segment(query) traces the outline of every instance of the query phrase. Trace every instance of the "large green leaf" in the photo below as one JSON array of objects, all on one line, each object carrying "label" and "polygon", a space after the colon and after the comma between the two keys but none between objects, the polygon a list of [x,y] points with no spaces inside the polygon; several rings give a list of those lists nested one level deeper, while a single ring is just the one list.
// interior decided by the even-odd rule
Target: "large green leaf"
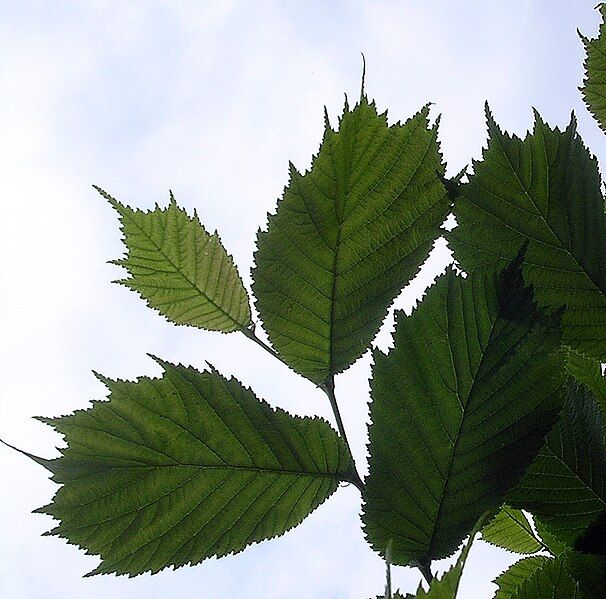
[{"label": "large green leaf", "polygon": [[575,580],[567,570],[564,558],[550,559],[537,557],[533,558],[528,558],[517,563],[495,580],[500,589],[495,596],[496,599],[591,599],[581,593]]},{"label": "large green leaf", "polygon": [[216,232],[211,235],[205,230],[196,213],[191,219],[184,210],[178,207],[172,195],[168,207],[164,209],[157,207],[152,211],[135,210],[123,205],[101,189],[97,188],[119,213],[127,251],[127,257],[113,262],[126,268],[130,277],[118,282],[139,293],[149,306],[157,310],[170,321],[182,325],[190,325],[214,331],[229,332],[246,328],[251,320],[248,296],[232,259],[227,253]]},{"label": "large green leaf", "polygon": [[225,379],[213,370],[201,373],[193,369],[163,363],[163,378],[141,378],[134,382],[104,380],[111,392],[109,401],[94,402],[93,408],[55,419],[41,419],[65,435],[68,445],[60,457],[45,464],[60,487],[51,504],[39,510],[61,521],[51,532],[103,558],[101,564],[90,574],[109,573],[136,575],[147,571],[156,572],[170,565],[196,564],[206,558],[240,551],[252,543],[280,535],[300,522],[335,491],[340,480],[348,480],[351,466],[346,447],[334,431],[322,419],[294,417],[259,400],[235,379]]},{"label": "large green leaf", "polygon": [[602,17],[602,23],[601,23],[598,37],[594,39],[589,39],[581,35],[585,48],[586,53],[585,68],[585,79],[581,92],[589,110],[594,116],[602,130],[606,131],[606,5],[602,4],[599,7]]},{"label": "large green leaf", "polygon": [[527,518],[523,512],[505,505],[487,525],[482,530],[482,539],[492,544],[510,551],[523,554],[530,554],[538,551],[542,548],[542,544],[538,541]]},{"label": "large green leaf", "polygon": [[271,343],[283,359],[297,372],[319,384],[347,368],[362,355],[377,332],[390,304],[405,284],[415,275],[428,253],[448,210],[449,201],[437,173],[443,171],[437,140],[437,126],[429,128],[427,107],[404,124],[388,126],[386,114],[378,115],[374,104],[363,97],[352,111],[346,104],[337,132],[332,129],[327,119],[323,141],[309,171],[302,175],[291,165],[289,183],[274,215],[269,217],[267,232],[259,232],[253,274],[256,305]]},{"label": "large green leaf", "polygon": [[526,283],[534,285],[536,302],[550,308],[566,307],[562,319],[564,340],[571,346],[606,362],[606,218],[597,161],[587,150],[576,131],[576,123],[573,118],[565,131],[549,128],[536,113],[534,130],[523,139],[501,132],[487,108],[489,142],[482,161],[474,162],[474,173],[467,184],[461,186],[461,195],[455,203],[455,214],[459,225],[448,234],[455,256],[465,271],[501,269],[527,243],[523,272]]},{"label": "large green leaf", "polygon": [[367,538],[375,550],[383,553],[391,540],[393,562],[404,565],[414,560],[422,563],[448,556],[453,552],[484,510],[498,508],[509,488],[515,483],[539,450],[558,413],[561,403],[562,369],[556,318],[543,315],[533,303],[530,290],[524,288],[515,264],[500,276],[472,275],[463,280],[452,271],[441,277],[409,318],[398,312],[393,348],[387,356],[376,350],[371,387],[370,472],[366,485],[363,519]]},{"label": "large green leaf", "polygon": [[508,495],[508,502],[517,507],[530,510],[546,529],[560,541],[572,547],[602,515],[606,509],[606,443],[604,439],[602,414],[591,393],[585,386],[573,383],[569,387],[567,400],[558,423],[549,434],[541,451],[520,482]]}]

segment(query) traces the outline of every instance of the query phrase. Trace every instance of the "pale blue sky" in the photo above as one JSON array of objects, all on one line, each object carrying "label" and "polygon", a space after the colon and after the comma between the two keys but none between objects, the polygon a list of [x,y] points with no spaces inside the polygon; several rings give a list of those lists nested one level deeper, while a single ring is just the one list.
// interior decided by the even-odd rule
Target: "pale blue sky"
[{"label": "pale blue sky", "polygon": [[[599,21],[594,0],[480,1],[437,0],[320,2],[308,1],[54,1],[0,0],[0,180],[3,184],[0,223],[0,437],[48,457],[61,439],[30,416],[64,414],[105,395],[91,369],[122,379],[159,372],[145,352],[201,367],[207,359],[226,375],[234,374],[268,401],[297,413],[331,416],[323,394],[272,360],[244,338],[170,326],[126,289],[110,284],[120,270],[105,263],[123,253],[115,214],[90,187],[95,182],[126,203],[143,207],[167,200],[169,187],[183,206],[197,210],[209,229],[217,228],[248,284],[254,236],[286,184],[288,160],[305,169],[321,138],[323,104],[335,118],[341,110],[344,92],[358,96],[362,51],[367,58],[367,91],[393,120],[406,119],[428,101],[434,102],[433,115],[443,113],[440,140],[451,173],[478,157],[485,139],[483,104],[488,99],[499,123],[520,135],[531,125],[531,105],[551,123],[564,126],[574,108],[583,138],[600,158],[606,156],[605,140],[583,107],[577,88],[582,79],[582,47],[575,28],[594,35]],[[52,522],[31,510],[50,501],[54,488],[40,467],[0,447],[0,595],[9,599],[183,597],[290,599],[364,599],[383,590],[383,563],[366,545],[359,527],[360,497],[354,488],[342,488],[297,529],[280,539],[256,545],[240,555],[132,580],[107,576],[81,579],[98,561],[60,540],[39,536]],[[364,471],[369,363],[367,355],[337,380],[337,392],[358,462]],[[479,542],[473,547],[461,594],[462,599],[490,597],[494,588],[490,581],[513,557]],[[419,280],[396,301],[407,309],[449,258],[441,243]],[[420,578],[415,570],[396,568],[395,584],[411,592]],[[376,342],[383,348],[389,343],[389,321]]]}]

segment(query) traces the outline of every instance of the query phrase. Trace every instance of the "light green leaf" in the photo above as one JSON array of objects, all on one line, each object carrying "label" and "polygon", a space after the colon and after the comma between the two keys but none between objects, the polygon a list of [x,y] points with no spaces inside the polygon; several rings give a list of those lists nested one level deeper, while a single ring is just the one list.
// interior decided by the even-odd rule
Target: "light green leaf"
[{"label": "light green leaf", "polygon": [[101,564],[90,574],[113,573],[134,575],[200,562],[207,558],[241,551],[249,544],[280,535],[295,526],[336,490],[339,481],[348,479],[352,466],[343,442],[323,419],[294,417],[280,409],[273,409],[234,379],[225,379],[213,370],[206,372],[163,363],[163,378],[141,378],[134,382],[104,380],[111,392],[109,401],[94,402],[93,407],[61,418],[42,419],[64,435],[68,445],[60,457],[46,463],[60,487],[51,504],[38,510],[61,521],[51,532],[102,558]]},{"label": "light green leaf", "polygon": [[541,543],[536,538],[531,525],[523,512],[505,505],[485,527],[482,531],[482,539],[492,544],[516,553],[529,554],[539,551],[542,547]]},{"label": "light green leaf", "polygon": [[233,260],[227,253],[216,232],[211,235],[205,230],[196,213],[191,217],[177,205],[172,194],[168,207],[164,209],[157,207],[152,211],[135,210],[123,205],[101,189],[96,188],[112,205],[119,212],[127,252],[125,259],[115,260],[115,264],[125,267],[130,277],[118,282],[139,293],[149,306],[157,310],[171,322],[181,325],[189,325],[215,331],[230,332],[246,328],[251,322],[248,296]]},{"label": "light green leaf", "polygon": [[587,387],[574,383],[569,386],[567,401],[558,423],[550,433],[540,453],[517,486],[508,495],[507,502],[516,507],[531,511],[537,520],[558,540],[572,547],[606,509],[606,444],[604,439],[602,414]]},{"label": "light green leaf", "polygon": [[542,314],[532,302],[531,291],[522,287],[520,274],[515,264],[500,276],[472,275],[464,279],[450,271],[439,279],[410,317],[398,312],[393,348],[387,356],[376,350],[371,386],[370,469],[364,496],[363,518],[367,540],[381,554],[391,540],[393,562],[404,566],[414,560],[422,563],[451,555],[484,510],[498,507],[540,449],[545,436],[557,418],[561,403],[561,383],[563,376],[556,319]]},{"label": "light green leaf", "polygon": [[598,6],[602,17],[598,38],[589,39],[582,35],[581,36],[586,52],[584,85],[581,89],[582,95],[589,110],[595,118],[602,130],[606,131],[606,6],[602,4]]},{"label": "light green leaf", "polygon": [[437,126],[429,128],[427,107],[405,123],[388,126],[386,114],[378,115],[374,104],[363,97],[353,110],[346,106],[337,131],[332,129],[327,119],[323,141],[309,171],[302,175],[291,165],[289,183],[274,215],[269,216],[267,232],[259,232],[253,274],[256,305],[271,343],[281,357],[296,371],[320,385],[348,367],[363,354],[376,334],[392,301],[417,272],[439,234],[439,227],[447,214],[449,202],[437,172],[443,172],[437,139]]},{"label": "light green leaf", "polygon": [[517,594],[526,581],[532,577],[536,572],[548,562],[550,558],[543,556],[532,556],[520,560],[516,562],[507,570],[502,573],[493,581],[499,588],[494,596],[494,599],[511,599],[517,596]]},{"label": "light green leaf", "polygon": [[523,139],[501,132],[487,108],[489,142],[482,161],[474,162],[474,174],[461,189],[461,195],[455,203],[455,214],[459,225],[448,234],[456,258],[466,272],[500,270],[527,244],[523,272],[526,283],[533,285],[538,305],[557,309],[565,307],[562,318],[564,341],[571,346],[606,362],[606,218],[597,161],[587,150],[577,133],[574,117],[565,131],[549,128],[537,113],[533,132]]}]

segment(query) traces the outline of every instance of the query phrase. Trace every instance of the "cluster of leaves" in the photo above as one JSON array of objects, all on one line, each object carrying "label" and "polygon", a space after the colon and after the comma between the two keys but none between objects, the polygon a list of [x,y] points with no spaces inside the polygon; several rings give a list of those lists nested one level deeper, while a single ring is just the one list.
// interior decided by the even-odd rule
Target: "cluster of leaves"
[{"label": "cluster of leaves", "polygon": [[[338,431],[321,418],[297,418],[257,398],[251,389],[209,367],[203,371],[158,360],[164,375],[130,382],[100,377],[110,391],[109,400],[61,418],[41,419],[65,436],[67,444],[57,459],[34,458],[49,470],[60,487],[50,504],[39,509],[60,522],[51,532],[102,558],[94,572],[137,575],[240,551],[252,543],[280,535],[299,523],[346,481],[358,487],[363,499],[362,522],[368,544],[391,564],[418,567],[430,583],[413,597],[453,599],[473,537],[481,528],[483,540],[525,556],[497,579],[497,598],[606,597],[606,382],[599,362],[606,362],[606,217],[598,164],[578,135],[574,118],[564,130],[549,127],[537,113],[533,130],[524,139],[502,132],[487,107],[488,146],[466,179],[447,180],[438,142],[438,122],[430,123],[428,106],[404,123],[390,124],[362,92],[358,104],[346,107],[335,128],[326,115],[323,142],[307,173],[290,166],[290,180],[265,230],[259,233],[252,276],[255,307],[268,341],[258,336],[248,293],[234,263],[216,234],[208,233],[196,215],[190,216],[171,198],[167,207],[145,212],[129,208],[99,189],[119,214],[127,252],[117,263],[129,273],[122,282],[172,323],[227,333],[240,332],[324,391],[333,409]],[[334,391],[334,379],[368,350],[395,297],[417,273],[439,235],[446,235],[458,265],[439,277],[410,316],[397,311],[392,351],[373,350],[368,477],[362,482],[347,442]],[[606,29],[597,40],[586,40],[588,76],[583,93],[601,126],[606,129]],[[438,580],[431,575],[431,561],[452,556],[467,538],[457,563]],[[452,211],[459,226],[446,233],[440,226]]]}]

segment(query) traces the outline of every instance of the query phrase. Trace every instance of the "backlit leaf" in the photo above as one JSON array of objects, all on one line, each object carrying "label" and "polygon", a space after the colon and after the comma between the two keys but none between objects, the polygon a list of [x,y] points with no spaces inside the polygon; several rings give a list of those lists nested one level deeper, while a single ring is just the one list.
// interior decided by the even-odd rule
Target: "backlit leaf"
[{"label": "backlit leaf", "polygon": [[273,347],[294,370],[320,385],[347,368],[364,353],[377,332],[394,298],[416,273],[428,254],[448,210],[449,200],[437,174],[443,171],[437,140],[437,126],[429,128],[427,107],[405,123],[388,126],[386,114],[378,115],[374,104],[363,97],[353,110],[346,106],[336,132],[327,121],[322,145],[308,172],[301,174],[291,165],[289,183],[274,215],[270,215],[267,231],[259,233],[253,274],[256,305]]},{"label": "backlit leaf", "polygon": [[574,117],[565,131],[549,128],[537,113],[533,132],[522,139],[502,132],[487,109],[489,141],[481,161],[474,162],[474,173],[467,184],[461,186],[461,195],[454,204],[458,226],[448,234],[456,258],[466,272],[500,270],[527,244],[523,272],[526,283],[533,286],[537,303],[548,308],[565,308],[562,319],[564,341],[569,345],[606,362],[606,218],[597,161],[589,152],[578,135]]},{"label": "backlit leaf", "polygon": [[152,211],[134,210],[122,204],[101,189],[97,188],[119,213],[128,254],[124,259],[114,260],[115,264],[125,267],[130,277],[118,282],[139,293],[149,306],[157,310],[173,323],[194,326],[214,331],[229,332],[246,328],[251,320],[248,296],[232,259],[227,253],[216,232],[211,235],[205,230],[196,213],[191,217],[177,205],[172,194],[168,207],[164,209],[157,207]]},{"label": "backlit leaf", "polygon": [[225,379],[214,370],[199,372],[191,368],[161,363],[165,371],[161,378],[141,378],[134,382],[104,380],[111,392],[109,401],[94,402],[93,407],[61,418],[43,419],[66,437],[67,445],[60,457],[45,464],[60,487],[51,504],[39,510],[61,521],[51,532],[102,558],[101,564],[90,574],[113,573],[133,575],[200,562],[207,558],[241,551],[249,544],[280,535],[295,526],[335,491],[340,480],[348,479],[351,466],[346,447],[329,425],[321,419],[294,417],[261,401],[234,379]]},{"label": "backlit leaf", "polygon": [[533,305],[531,291],[522,287],[520,273],[515,264],[500,275],[459,277],[451,270],[438,280],[409,318],[398,312],[393,349],[386,355],[376,350],[371,387],[370,472],[365,486],[363,515],[366,535],[373,548],[382,554],[391,541],[393,562],[402,565],[447,557],[455,550],[483,511],[500,506],[508,489],[515,484],[539,450],[560,409],[563,372],[555,317],[545,316]]}]

